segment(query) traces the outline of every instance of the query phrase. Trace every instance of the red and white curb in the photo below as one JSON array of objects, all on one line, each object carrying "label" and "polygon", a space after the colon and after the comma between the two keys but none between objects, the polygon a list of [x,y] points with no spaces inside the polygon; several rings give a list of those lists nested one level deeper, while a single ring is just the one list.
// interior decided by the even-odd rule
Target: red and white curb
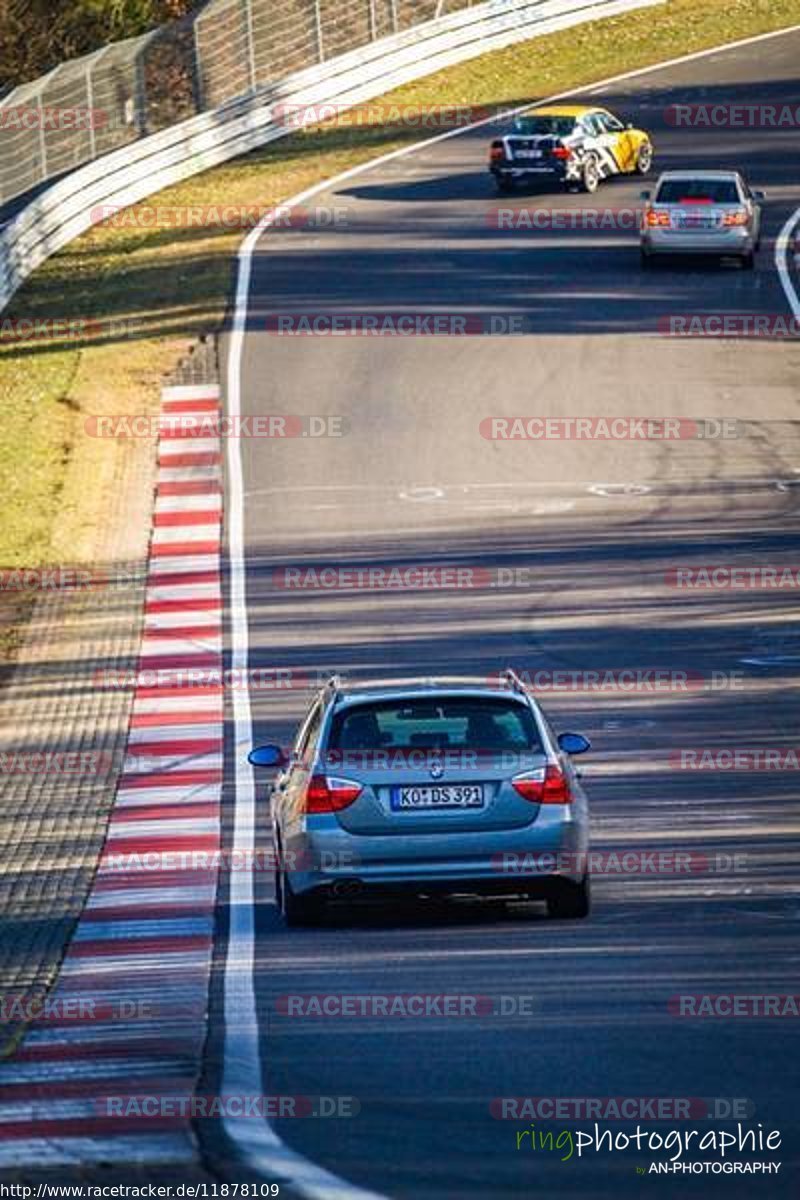
[{"label": "red and white curb", "polygon": [[218,437],[186,438],[173,425],[176,414],[211,417],[220,412],[220,388],[216,386],[167,387],[162,395],[161,425],[156,495],[142,637],[125,760],[95,881],[49,998],[49,1014],[32,1027],[15,1055],[0,1066],[0,1168],[111,1162],[186,1162],[196,1156],[188,1112],[200,1065],[205,1030],[218,868],[223,743],[221,546],[222,518],[221,453]]}]

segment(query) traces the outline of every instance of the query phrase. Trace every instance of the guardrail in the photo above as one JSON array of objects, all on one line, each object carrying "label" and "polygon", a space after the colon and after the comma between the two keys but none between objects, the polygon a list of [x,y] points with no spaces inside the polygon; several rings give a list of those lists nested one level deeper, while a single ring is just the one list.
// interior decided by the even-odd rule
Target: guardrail
[{"label": "guardrail", "polygon": [[341,110],[378,96],[397,86],[482,53],[586,21],[664,2],[660,0],[492,0],[430,21],[290,75],[279,84],[231,102],[142,139],[79,168],[46,190],[0,232],[0,312],[25,280],[47,258],[103,218],[103,210],[124,208],[166,187],[293,132],[293,123],[281,114],[333,103]]}]

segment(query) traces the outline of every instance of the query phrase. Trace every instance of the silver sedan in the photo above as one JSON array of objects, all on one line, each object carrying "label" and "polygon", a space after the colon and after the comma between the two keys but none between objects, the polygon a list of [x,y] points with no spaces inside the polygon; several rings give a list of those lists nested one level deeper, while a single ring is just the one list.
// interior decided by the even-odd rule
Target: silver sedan
[{"label": "silver sedan", "polygon": [[740,173],[733,171],[666,171],[659,177],[654,192],[642,191],[641,196],[646,203],[642,216],[640,240],[642,266],[650,266],[655,257],[670,254],[699,254],[737,257],[745,268],[751,269],[760,244],[761,212],[758,202],[764,199],[764,192],[752,191]]}]

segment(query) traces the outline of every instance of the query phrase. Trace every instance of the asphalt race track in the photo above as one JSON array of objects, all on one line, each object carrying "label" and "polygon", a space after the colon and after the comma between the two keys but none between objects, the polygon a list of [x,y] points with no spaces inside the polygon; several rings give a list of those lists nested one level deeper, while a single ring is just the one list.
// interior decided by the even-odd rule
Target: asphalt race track
[{"label": "asphalt race track", "polygon": [[[287,668],[298,681],[330,669],[357,676],[496,671],[507,663],[526,671],[687,671],[697,687],[557,691],[543,698],[560,729],[578,728],[594,742],[585,767],[597,848],[614,852],[649,850],[705,855],[689,873],[645,872],[596,879],[593,916],[585,923],[548,922],[537,906],[456,903],[351,916],[319,930],[286,932],[275,910],[271,878],[258,875],[255,991],[264,1079],[270,1093],[357,1097],[361,1110],[355,1119],[279,1120],[276,1130],[290,1148],[358,1186],[409,1200],[526,1196],[786,1197],[797,1194],[800,1130],[790,1064],[797,1056],[797,1020],[676,1018],[668,1003],[677,993],[797,993],[797,772],[680,770],[669,757],[685,747],[790,747],[799,723],[800,624],[791,591],[683,591],[669,584],[670,569],[714,563],[751,565],[797,562],[797,354],[780,338],[681,339],[660,333],[670,315],[790,314],[774,261],[775,237],[800,202],[796,130],[674,128],[664,117],[669,104],[797,102],[800,34],[792,33],[637,76],[585,94],[653,133],[657,169],[698,164],[745,169],[752,186],[767,189],[762,250],[753,273],[728,264],[676,263],[641,272],[635,229],[496,229],[491,215],[499,206],[564,211],[636,209],[642,180],[625,177],[586,195],[496,197],[484,163],[493,126],[425,146],[320,193],[309,206],[342,208],[346,225],[266,231],[255,252],[241,371],[242,413],[344,417],[345,437],[241,440],[250,668]],[[747,1100],[746,1128],[780,1129],[781,1150],[733,1157],[782,1163],[778,1176],[636,1174],[667,1155],[628,1150],[574,1153],[515,1145],[530,1120],[495,1120],[492,1098],[683,1097]],[[478,432],[485,417],[514,415],[726,418],[748,423],[739,438],[665,441],[490,441]],[[277,1011],[287,993],[419,993],[531,998],[529,1012],[468,1018],[290,1018]],[[525,335],[449,337],[280,336],[266,329],[281,314],[404,312],[522,318]],[[286,589],[282,568],[399,565],[471,565],[497,584],[453,590]],[[256,739],[286,741],[309,696],[300,682],[288,692],[252,691]],[[212,997],[209,1082],[219,1081],[224,1018],[220,951]],[[200,1130],[211,1157],[235,1160],[223,1137]],[[591,1129],[593,1122],[570,1119],[537,1122],[537,1129]],[[269,818],[261,783],[258,837],[268,845]],[[735,1128],[706,1114],[691,1128]],[[237,793],[231,764],[225,788],[232,808]],[[601,1125],[631,1134],[636,1120]]]}]

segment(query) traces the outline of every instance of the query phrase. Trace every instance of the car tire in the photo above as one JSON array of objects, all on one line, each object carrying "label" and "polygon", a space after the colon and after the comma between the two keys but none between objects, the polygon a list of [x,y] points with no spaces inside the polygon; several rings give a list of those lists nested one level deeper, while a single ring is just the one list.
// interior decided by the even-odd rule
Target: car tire
[{"label": "car tire", "polygon": [[564,880],[557,883],[556,890],[546,899],[548,916],[554,919],[582,919],[588,917],[591,907],[590,883],[588,874],[583,877],[579,884]]},{"label": "car tire", "polygon": [[652,144],[648,142],[644,142],[638,149],[634,173],[644,176],[650,172],[653,160],[653,149]]},{"label": "car tire", "polygon": [[285,873],[281,870],[280,892],[281,898],[280,908],[285,924],[290,928],[314,927],[322,921],[325,907],[323,898],[317,893],[299,895],[293,892]]},{"label": "car tire", "polygon": [[496,179],[496,188],[498,193],[505,195],[510,194],[514,189],[514,184],[512,180],[497,176]]},{"label": "car tire", "polygon": [[753,250],[748,253],[741,256],[741,265],[743,269],[752,270],[755,265],[755,255]]},{"label": "car tire", "polygon": [[590,155],[585,160],[582,167],[580,181],[580,191],[587,194],[592,194],[596,191],[600,181],[600,177],[598,165],[596,159]]}]

